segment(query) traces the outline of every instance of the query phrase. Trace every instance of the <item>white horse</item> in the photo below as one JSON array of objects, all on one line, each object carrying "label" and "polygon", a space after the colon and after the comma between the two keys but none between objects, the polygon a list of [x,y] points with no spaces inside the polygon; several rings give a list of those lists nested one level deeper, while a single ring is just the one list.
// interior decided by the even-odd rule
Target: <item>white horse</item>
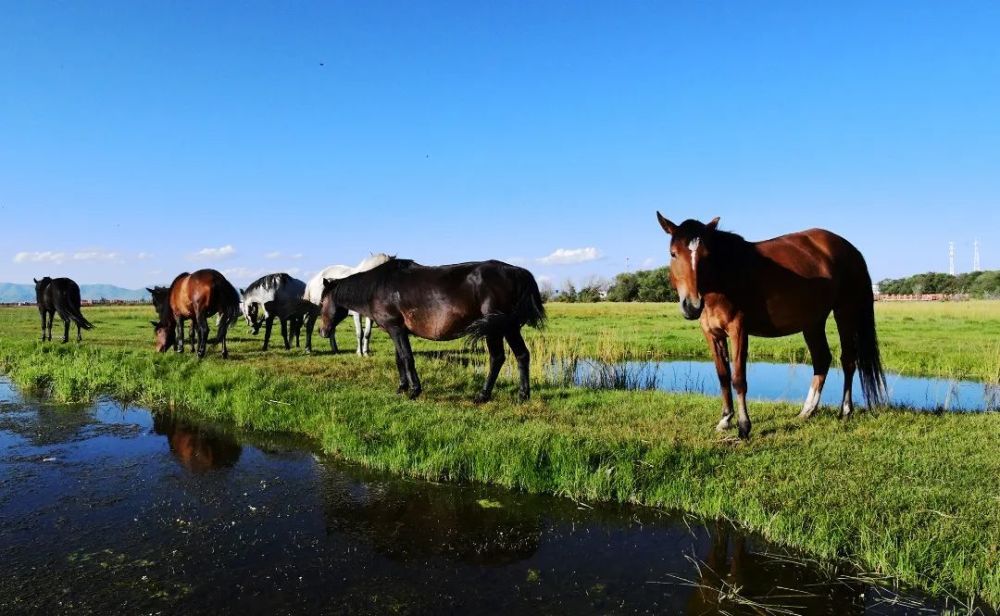
[{"label": "white horse", "polygon": [[[306,324],[306,350],[311,351],[311,338],[314,325],[318,317],[324,289],[323,279],[340,279],[354,274],[372,269],[392,259],[390,255],[383,253],[377,253],[369,256],[354,267],[343,265],[332,265],[319,272],[307,283],[303,299],[316,307],[307,316]],[[366,317],[363,329],[361,318],[357,312],[352,311],[348,313],[353,317],[357,342],[357,348],[356,353],[361,356],[368,356],[372,325],[372,320]],[[330,333],[331,350],[337,352],[335,337],[335,332]]]}]

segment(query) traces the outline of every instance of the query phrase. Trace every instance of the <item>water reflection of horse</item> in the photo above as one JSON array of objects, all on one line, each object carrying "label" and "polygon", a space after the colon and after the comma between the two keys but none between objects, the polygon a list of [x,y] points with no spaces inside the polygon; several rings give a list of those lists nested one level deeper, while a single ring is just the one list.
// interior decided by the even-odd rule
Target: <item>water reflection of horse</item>
[{"label": "water reflection of horse", "polygon": [[242,448],[233,438],[221,432],[182,421],[171,414],[155,414],[153,428],[155,433],[166,436],[171,453],[184,468],[195,473],[203,473],[210,470],[233,467],[241,456]]},{"label": "water reflection of horse", "polygon": [[502,565],[520,561],[533,555],[537,550],[542,530],[542,521],[539,515],[525,512],[517,507],[502,507],[489,501],[480,501],[471,489],[446,486],[433,486],[396,479],[358,478],[356,471],[349,474],[329,469],[324,504],[328,532],[342,533],[362,539],[379,552],[393,559],[407,560],[438,556],[478,565]]},{"label": "water reflection of horse", "polygon": [[[821,569],[788,555],[770,554],[753,549],[753,539],[733,528],[731,523],[719,520],[708,526],[708,541],[695,555],[697,565],[694,569],[693,590],[689,596],[685,614],[710,614],[737,611],[741,603],[752,608],[754,601],[761,609],[751,609],[751,613],[827,613],[828,606],[837,606],[837,614],[865,614],[864,603],[858,603],[858,596],[864,597],[864,586],[860,583],[848,583],[841,579],[826,576]],[[814,589],[813,593],[799,592],[782,592],[782,589]]]}]

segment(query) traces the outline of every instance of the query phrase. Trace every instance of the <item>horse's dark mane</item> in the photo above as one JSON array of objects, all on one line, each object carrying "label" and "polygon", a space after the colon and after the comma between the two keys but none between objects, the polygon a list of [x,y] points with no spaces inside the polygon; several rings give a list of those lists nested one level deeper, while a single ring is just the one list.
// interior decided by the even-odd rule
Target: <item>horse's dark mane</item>
[{"label": "horse's dark mane", "polygon": [[249,294],[259,288],[268,289],[275,288],[281,285],[286,279],[290,278],[290,275],[286,273],[275,273],[263,276],[252,283],[244,289],[244,294]]},{"label": "horse's dark mane", "polygon": [[[371,297],[398,272],[416,265],[415,261],[408,259],[398,259],[394,257],[372,269],[337,280],[332,288],[334,304],[345,306],[362,306],[367,305]],[[331,290],[324,290],[325,295]]]}]

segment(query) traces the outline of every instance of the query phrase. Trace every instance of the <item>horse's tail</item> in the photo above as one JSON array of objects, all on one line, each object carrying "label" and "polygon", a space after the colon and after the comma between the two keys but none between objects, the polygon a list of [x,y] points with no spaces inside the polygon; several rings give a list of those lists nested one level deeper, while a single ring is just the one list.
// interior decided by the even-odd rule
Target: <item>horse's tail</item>
[{"label": "horse's tail", "polygon": [[64,321],[71,321],[82,329],[91,330],[93,326],[82,314],[80,308],[82,302],[81,300],[79,288],[74,285],[70,285],[66,290],[62,302],[56,301],[56,310]]},{"label": "horse's tail", "polygon": [[856,341],[857,345],[857,367],[862,390],[869,408],[873,408],[885,406],[887,399],[887,387],[880,356],[876,328],[874,306],[874,298],[870,276],[862,257],[864,288],[861,294],[861,302],[857,319]]},{"label": "horse's tail", "polygon": [[505,331],[513,327],[519,328],[526,325],[536,328],[543,328],[547,317],[539,288],[532,274],[523,268],[515,268],[513,273],[515,300],[513,310],[508,313],[493,313],[485,315],[471,324],[466,331],[469,344],[473,345],[493,334]]},{"label": "horse's tail", "polygon": [[234,324],[240,317],[242,313],[241,306],[241,298],[239,293],[233,285],[228,280],[224,280],[225,284],[222,287],[221,305],[219,311],[220,314],[228,326]]}]

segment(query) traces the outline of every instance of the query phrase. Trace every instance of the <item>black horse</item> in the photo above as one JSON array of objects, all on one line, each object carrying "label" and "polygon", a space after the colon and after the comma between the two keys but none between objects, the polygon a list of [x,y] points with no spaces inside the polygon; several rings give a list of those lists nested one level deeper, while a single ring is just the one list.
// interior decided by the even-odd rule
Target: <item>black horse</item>
[{"label": "black horse", "polygon": [[[69,330],[71,321],[77,325],[77,342],[82,341],[81,329],[91,330],[94,326],[81,314],[81,296],[78,284],[69,278],[55,278],[45,277],[40,280],[34,278],[36,293],[36,300],[41,319],[42,341],[48,340],[52,341],[52,330],[54,317],[57,311],[64,323],[64,334],[62,342],[66,343],[69,339]],[[48,321],[46,326],[46,316]]]},{"label": "black horse", "polygon": [[410,399],[418,397],[422,389],[416,372],[409,334],[432,340],[450,340],[468,336],[475,340],[485,340],[490,356],[490,368],[484,387],[474,398],[477,403],[488,401],[505,358],[503,343],[505,338],[518,362],[520,377],[520,399],[527,400],[530,396],[529,373],[530,354],[519,330],[525,325],[541,328],[545,319],[545,310],[536,281],[528,270],[498,261],[474,262],[434,267],[420,265],[410,260],[393,259],[370,270],[335,280],[325,280],[321,308],[322,322],[320,332],[325,338],[352,310],[373,320],[390,335],[395,345],[399,382],[398,393],[409,392]]}]

